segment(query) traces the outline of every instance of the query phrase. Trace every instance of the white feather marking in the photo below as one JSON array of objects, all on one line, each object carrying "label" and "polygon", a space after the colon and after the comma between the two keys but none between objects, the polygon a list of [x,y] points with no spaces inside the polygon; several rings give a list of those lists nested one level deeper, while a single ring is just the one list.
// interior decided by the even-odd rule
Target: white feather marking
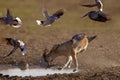
[{"label": "white feather marking", "polygon": [[36,20],[37,24],[40,25],[42,24],[40,20]]},{"label": "white feather marking", "polygon": [[18,21],[18,25],[12,25],[12,27],[17,28],[21,27],[22,22],[20,18],[18,17],[14,18]]}]

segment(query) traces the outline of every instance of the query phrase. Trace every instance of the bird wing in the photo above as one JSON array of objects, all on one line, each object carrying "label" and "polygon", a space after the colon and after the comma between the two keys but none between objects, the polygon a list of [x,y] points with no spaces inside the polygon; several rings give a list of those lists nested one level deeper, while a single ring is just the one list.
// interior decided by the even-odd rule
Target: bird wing
[{"label": "bird wing", "polygon": [[0,22],[4,22],[6,18],[7,17],[0,17]]},{"label": "bird wing", "polygon": [[58,18],[60,18],[60,15],[61,17],[64,13],[64,9],[60,9],[58,10],[54,13],[53,14],[52,16],[54,16]]},{"label": "bird wing", "polygon": [[89,7],[93,7],[98,5],[96,4],[84,4],[80,6]]},{"label": "bird wing", "polygon": [[87,13],[80,18],[86,17],[89,13],[90,12]]},{"label": "bird wing", "polygon": [[7,55],[3,58],[5,58],[9,56],[15,52],[18,47],[19,46],[15,46],[11,52]]},{"label": "bird wing", "polygon": [[6,17],[9,18],[13,18],[11,14],[9,9],[7,9],[7,12]]},{"label": "bird wing", "polygon": [[43,12],[43,16],[48,19],[49,18],[49,14],[47,10],[44,8],[43,7],[43,11],[41,12]]}]

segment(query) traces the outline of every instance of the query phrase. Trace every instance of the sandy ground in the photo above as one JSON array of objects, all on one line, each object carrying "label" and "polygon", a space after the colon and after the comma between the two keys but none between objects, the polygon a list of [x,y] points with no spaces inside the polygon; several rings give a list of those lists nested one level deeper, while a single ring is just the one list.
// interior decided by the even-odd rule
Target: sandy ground
[{"label": "sandy ground", "polygon": [[[13,11],[13,15],[18,16],[19,16],[24,20],[23,25],[24,26],[19,29],[14,29],[8,25],[0,25],[0,65],[8,65],[20,67],[22,69],[24,69],[24,66],[26,62],[24,56],[22,56],[20,50],[18,49],[14,54],[9,57],[5,59],[1,58],[6,55],[10,52],[13,47],[1,44],[1,38],[6,37],[18,38],[24,41],[25,41],[27,48],[27,62],[30,66],[39,65],[40,63],[40,57],[42,54],[44,49],[46,48],[51,49],[51,48],[54,44],[58,44],[66,41],[70,39],[74,35],[80,33],[85,33],[89,36],[93,35],[97,35],[97,38],[89,44],[88,49],[83,53],[78,54],[79,69],[82,69],[81,68],[86,70],[85,72],[81,72],[70,74],[59,74],[49,75],[42,77],[21,77],[15,76],[11,77],[8,75],[4,75],[0,74],[0,80],[119,80],[120,78],[120,30],[119,15],[120,13],[119,8],[120,0],[114,1],[116,0],[103,1],[105,6],[104,11],[110,16],[112,20],[110,22],[102,23],[92,21],[86,17],[87,18],[81,19],[80,20],[80,16],[81,16],[87,12],[87,11],[94,10],[94,8],[89,9],[87,8],[80,7],[80,5],[78,5],[84,1],[82,0],[74,0],[68,1],[70,2],[64,0],[59,2],[58,0],[51,0],[46,3],[47,7],[50,12],[54,11],[60,8],[64,8],[65,10],[65,14],[61,19],[61,20],[56,21],[54,25],[50,27],[46,28],[42,28],[36,25],[35,20],[43,18],[41,11],[42,9],[43,1],[37,0],[23,0],[19,2],[18,1],[20,0],[6,1],[5,3],[5,0],[1,0],[0,5],[1,9],[0,16],[4,15],[7,7],[11,9]],[[54,60],[54,64],[61,66],[65,63],[65,58],[61,57]],[[0,66],[0,69],[4,69],[6,67]],[[74,68],[74,64],[72,64],[72,68]],[[90,0],[88,1],[92,3]]]},{"label": "sandy ground", "polygon": [[[98,31],[90,32],[86,32],[90,34],[89,37],[91,34],[95,34],[99,35],[96,39],[89,44],[87,51],[78,55],[79,67],[80,68],[86,69],[86,71],[82,72],[75,73],[71,74],[59,74],[49,75],[42,77],[23,77],[25,78],[15,76],[13,77],[9,77],[9,75],[0,75],[0,78],[4,80],[4,79],[8,79],[12,80],[15,79],[19,80],[19,79],[36,80],[38,79],[43,80],[62,80],[60,79],[65,80],[99,80],[119,80],[120,76],[120,58],[119,48],[120,48],[119,44],[120,38],[119,40],[120,35],[116,35],[120,32],[116,30],[117,31],[102,31],[96,32]],[[15,54],[5,59],[0,61],[1,64],[8,64],[16,66],[21,67],[21,65],[25,65],[24,62],[25,62],[24,57],[20,55],[15,55]],[[42,55],[42,50],[40,54],[36,54],[32,56],[29,56],[30,54],[26,57],[28,57],[28,64],[31,66],[35,65],[39,65],[40,55]],[[62,57],[55,59],[54,64],[55,64],[60,66],[64,64],[65,59]],[[72,69],[74,67],[73,63],[72,65]],[[3,54],[0,55],[3,56]],[[18,51],[19,53],[19,50]]]}]

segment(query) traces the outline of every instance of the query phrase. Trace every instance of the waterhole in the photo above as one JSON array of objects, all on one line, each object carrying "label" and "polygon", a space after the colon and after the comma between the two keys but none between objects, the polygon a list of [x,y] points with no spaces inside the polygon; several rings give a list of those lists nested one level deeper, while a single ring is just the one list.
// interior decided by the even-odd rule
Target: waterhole
[{"label": "waterhole", "polygon": [[46,76],[48,74],[58,74],[69,73],[73,73],[73,69],[65,69],[63,70],[51,69],[37,68],[31,68],[24,70],[19,69],[21,68],[11,68],[7,69],[4,69],[0,70],[0,73],[4,75],[15,76],[19,76],[23,77],[27,76],[31,76],[35,77],[40,76]]}]

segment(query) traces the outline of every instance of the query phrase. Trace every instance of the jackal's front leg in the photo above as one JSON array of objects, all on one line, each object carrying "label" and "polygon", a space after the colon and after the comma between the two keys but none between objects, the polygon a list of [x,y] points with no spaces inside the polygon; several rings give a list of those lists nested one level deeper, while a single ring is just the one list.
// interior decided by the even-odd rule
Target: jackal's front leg
[{"label": "jackal's front leg", "polygon": [[78,64],[77,55],[73,54],[75,55],[72,55],[73,61],[74,61],[75,69],[72,71],[75,72],[78,70]]}]

